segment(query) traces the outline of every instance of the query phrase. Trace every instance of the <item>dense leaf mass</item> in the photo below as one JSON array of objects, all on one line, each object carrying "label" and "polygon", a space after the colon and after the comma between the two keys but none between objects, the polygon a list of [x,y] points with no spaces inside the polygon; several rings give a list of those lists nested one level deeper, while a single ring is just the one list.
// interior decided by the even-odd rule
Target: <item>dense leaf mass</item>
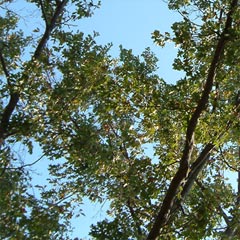
[{"label": "dense leaf mass", "polygon": [[[100,2],[83,0],[61,1],[33,0],[23,1],[26,8],[25,16],[21,16],[14,1],[1,1],[0,39],[0,163],[0,239],[70,239],[71,219],[76,213],[75,208],[82,204],[84,196],[95,202],[109,202],[109,208],[105,220],[91,227],[90,236],[94,239],[149,239],[240,239],[240,171],[239,167],[240,155],[239,141],[240,137],[240,83],[239,79],[240,65],[240,10],[238,0],[217,0],[213,1],[193,0],[168,0],[169,8],[182,16],[182,20],[172,25],[172,32],[162,34],[160,30],[153,31],[153,42],[162,47],[169,41],[176,45],[178,52],[172,68],[182,72],[183,77],[174,84],[167,83],[157,73],[158,60],[148,47],[140,56],[135,56],[131,50],[120,46],[118,59],[110,55],[111,44],[102,46],[97,43],[98,32],[88,36],[74,28],[82,18],[91,16],[94,10],[100,6]],[[32,185],[32,166],[43,159],[48,166],[49,174],[46,185]],[[227,174],[238,175],[237,188],[233,187],[226,178]],[[27,17],[35,16],[39,25],[24,27]],[[29,161],[39,149],[43,155],[34,162]]]}]

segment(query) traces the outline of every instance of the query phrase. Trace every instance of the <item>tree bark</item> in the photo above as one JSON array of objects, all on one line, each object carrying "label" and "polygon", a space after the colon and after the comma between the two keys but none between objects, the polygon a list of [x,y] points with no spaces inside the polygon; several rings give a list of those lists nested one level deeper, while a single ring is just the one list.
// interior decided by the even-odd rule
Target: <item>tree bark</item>
[{"label": "tree bark", "polygon": [[169,187],[160,209],[154,221],[151,229],[146,239],[149,240],[155,240],[159,237],[161,229],[167,224],[175,202],[181,186],[182,182],[187,178],[189,170],[189,161],[191,157],[193,146],[194,131],[195,131],[198,121],[202,113],[206,108],[209,98],[210,93],[212,89],[215,77],[217,67],[223,53],[225,45],[227,41],[227,36],[232,25],[232,15],[238,3],[238,0],[233,0],[231,4],[229,12],[228,12],[224,30],[223,31],[217,44],[213,57],[212,61],[209,68],[203,92],[195,110],[188,124],[185,141],[185,145],[179,168],[172,180]]}]

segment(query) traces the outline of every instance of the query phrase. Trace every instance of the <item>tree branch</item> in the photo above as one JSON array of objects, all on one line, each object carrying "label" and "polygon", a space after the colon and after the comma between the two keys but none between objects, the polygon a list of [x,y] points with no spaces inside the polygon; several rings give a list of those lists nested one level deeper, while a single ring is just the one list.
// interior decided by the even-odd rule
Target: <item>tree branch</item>
[{"label": "tree branch", "polygon": [[[228,240],[232,239],[232,237],[234,237],[236,230],[236,226],[232,226],[233,218],[229,217],[224,211],[221,206],[220,204],[218,207],[217,205],[217,210],[218,210],[220,214],[223,218],[227,226],[227,227],[221,239],[224,240],[226,239],[226,236]],[[202,191],[204,192],[206,189],[200,182],[196,181],[196,182]]]},{"label": "tree branch", "polygon": [[[239,220],[239,216],[240,215],[236,214],[232,217],[232,219],[227,222],[227,228],[222,239],[229,239],[229,240],[234,239],[235,236],[236,238],[237,233],[236,233],[239,228],[240,221]],[[236,208],[239,209],[240,203],[240,171],[238,171],[238,180],[237,178],[238,183],[237,198],[236,204]],[[240,145],[239,147],[239,161],[240,159]]]},{"label": "tree branch", "polygon": [[2,118],[0,124],[0,142],[3,143],[3,141],[6,137],[8,130],[8,129],[10,118],[19,100],[19,93],[15,92],[15,93],[10,94],[10,99],[8,104],[5,108],[2,114]]},{"label": "tree branch", "polygon": [[19,94],[17,93],[12,92],[10,78],[9,80],[10,74],[8,70],[2,53],[2,49],[0,49],[0,60],[2,68],[7,80],[7,83],[9,87],[10,95],[10,99],[8,104],[3,112],[2,117],[0,124],[0,147],[3,143],[3,140],[6,138],[7,130],[9,124],[9,120],[19,99]]},{"label": "tree branch", "polygon": [[163,226],[166,225],[169,219],[171,211],[182,183],[188,175],[189,161],[191,157],[193,147],[194,133],[199,119],[202,113],[206,108],[207,104],[209,100],[209,96],[212,89],[215,77],[217,67],[224,49],[227,40],[227,36],[232,25],[232,15],[238,3],[238,0],[233,0],[231,4],[230,9],[228,13],[224,29],[217,44],[213,57],[212,61],[209,68],[203,92],[195,110],[188,124],[186,135],[185,145],[179,168],[172,180],[170,184],[169,188],[164,199],[159,212],[147,237],[147,240],[153,240],[157,239]]},{"label": "tree branch", "polygon": [[4,73],[7,79],[9,85],[9,80],[8,79],[10,74],[9,73],[7,69],[5,61],[2,53],[2,49],[0,49],[0,60],[3,70]]},{"label": "tree branch", "polygon": [[214,144],[210,143],[208,144],[207,144],[200,154],[196,160],[192,165],[190,169],[190,171],[186,180],[186,182],[183,187],[183,189],[181,193],[181,201],[184,201],[185,198],[188,194],[193,184],[197,178],[199,174],[202,170],[204,166],[208,160],[210,156],[210,154],[214,147]]},{"label": "tree branch", "polygon": [[[237,182],[238,180],[238,184],[237,199],[237,204],[240,205],[240,170],[238,170],[238,178]],[[240,160],[240,145],[239,148],[239,153],[238,160]]]},{"label": "tree branch", "polygon": [[132,218],[135,223],[138,233],[139,236],[142,236],[142,233],[141,226],[138,221],[138,219],[132,206],[131,203],[130,199],[128,199],[127,202],[127,204],[126,204],[130,212]]},{"label": "tree branch", "polygon": [[236,167],[231,166],[225,158],[221,147],[219,147],[221,156],[223,161],[229,168],[230,169],[236,172],[240,171],[238,170],[240,169],[234,168]]},{"label": "tree branch", "polygon": [[[10,99],[8,104],[3,111],[0,123],[0,147],[2,143],[3,144],[5,138],[6,138],[8,131],[9,123],[11,116],[13,112],[16,107],[19,100],[20,94],[19,92],[12,92],[10,95]],[[41,39],[37,47],[33,56],[33,59],[37,59],[41,56],[42,51],[46,44],[56,24],[57,20],[62,12],[68,0],[63,0],[56,8],[55,12],[51,20],[49,25],[47,26],[46,27],[44,34]],[[2,55],[0,55],[0,61],[2,65],[5,74],[9,79],[9,73],[6,68],[4,60]]]},{"label": "tree branch", "polygon": [[43,1],[41,0],[39,2],[41,9],[44,21],[45,21],[45,25],[48,26],[48,22],[47,15],[45,11]]},{"label": "tree branch", "polygon": [[36,59],[38,59],[39,58],[41,53],[47,42],[52,32],[56,25],[56,23],[64,8],[68,1],[69,0],[64,0],[58,4],[56,8],[55,12],[50,22],[46,27],[44,34],[39,43],[36,49],[33,57]]}]

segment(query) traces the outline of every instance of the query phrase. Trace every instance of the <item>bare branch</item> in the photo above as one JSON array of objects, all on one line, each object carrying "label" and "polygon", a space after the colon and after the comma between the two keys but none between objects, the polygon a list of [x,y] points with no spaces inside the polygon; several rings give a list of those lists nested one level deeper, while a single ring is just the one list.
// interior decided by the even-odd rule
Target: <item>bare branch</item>
[{"label": "bare branch", "polygon": [[45,155],[46,154],[42,154],[40,157],[31,163],[27,164],[21,166],[20,168],[23,168],[32,166],[39,162],[41,159],[42,161],[42,159]]}]

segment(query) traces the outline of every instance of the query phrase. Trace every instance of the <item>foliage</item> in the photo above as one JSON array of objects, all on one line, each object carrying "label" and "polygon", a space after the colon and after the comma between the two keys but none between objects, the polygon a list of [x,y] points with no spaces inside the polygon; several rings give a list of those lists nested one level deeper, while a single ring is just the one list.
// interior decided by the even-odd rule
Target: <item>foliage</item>
[{"label": "foliage", "polygon": [[[172,32],[163,34],[157,30],[152,34],[153,41],[161,47],[169,41],[174,43],[179,50],[172,67],[184,73],[184,77],[174,84],[168,84],[156,74],[158,60],[148,47],[140,56],[135,56],[132,51],[120,46],[119,58],[114,58],[109,55],[111,45],[101,46],[96,43],[97,32],[91,36],[70,28],[72,23],[92,15],[92,11],[99,6],[100,2],[65,0],[52,2],[40,0],[26,1],[26,6],[36,9],[41,15],[39,26],[32,28],[30,33],[21,30],[22,19],[14,10],[14,4],[10,1],[1,1],[1,8],[5,15],[0,18],[1,33],[0,52],[1,95],[0,108],[1,112],[0,133],[1,161],[0,187],[1,224],[0,237],[7,239],[68,239],[69,222],[74,213],[74,207],[82,202],[84,196],[93,201],[103,202],[107,199],[110,204],[108,214],[110,218],[93,225],[90,234],[95,239],[239,239],[239,190],[233,189],[225,177],[226,172],[239,172],[239,57],[239,40],[240,36],[239,21],[239,4],[237,0],[195,1],[185,1],[173,0],[169,1],[169,8],[182,15],[182,21],[172,24]],[[40,145],[42,152],[51,162],[49,166],[50,177],[48,186],[36,186],[40,193],[39,198],[30,193],[31,185],[31,164],[21,161],[16,152],[17,146],[24,145],[29,154],[34,153],[36,144]],[[150,157],[146,149],[151,146],[154,157]]]}]

